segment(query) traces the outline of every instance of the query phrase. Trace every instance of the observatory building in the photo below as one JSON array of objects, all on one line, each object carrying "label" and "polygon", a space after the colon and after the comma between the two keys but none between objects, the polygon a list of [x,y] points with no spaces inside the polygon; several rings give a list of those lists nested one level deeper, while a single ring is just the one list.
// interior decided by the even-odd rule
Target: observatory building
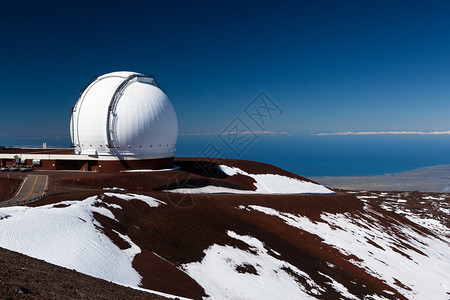
[{"label": "observatory building", "polygon": [[130,72],[114,72],[96,78],[81,94],[72,112],[71,123],[71,138],[75,154],[97,158],[103,168],[118,169],[155,168],[172,164],[178,131],[177,118],[173,107],[169,99],[152,77]]},{"label": "observatory building", "polygon": [[72,112],[70,123],[70,132],[73,150],[69,149],[26,149],[8,148],[0,150],[0,166],[23,164],[33,165],[37,168],[46,169],[66,169],[107,172],[136,169],[156,169],[172,167],[174,154],[178,132],[178,124],[175,111],[168,97],[155,81],[153,77],[133,72],[114,72],[97,77],[81,92]]}]

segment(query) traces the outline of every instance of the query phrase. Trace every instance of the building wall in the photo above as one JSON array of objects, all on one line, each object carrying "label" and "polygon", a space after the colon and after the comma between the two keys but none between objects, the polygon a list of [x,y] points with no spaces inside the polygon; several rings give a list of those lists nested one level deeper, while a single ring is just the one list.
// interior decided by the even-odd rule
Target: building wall
[{"label": "building wall", "polygon": [[[75,170],[99,172],[116,172],[125,170],[148,169],[163,169],[173,167],[173,156],[161,158],[150,158],[118,160],[113,157],[109,157],[108,160],[99,160],[89,156],[81,157],[78,155],[67,154],[49,155],[43,155],[38,153],[34,154],[25,154],[15,150],[15,154],[5,154],[0,157],[0,167],[19,164],[29,165],[33,165],[33,160],[40,160],[40,165],[34,165],[36,170]],[[14,157],[19,157],[17,161]]]},{"label": "building wall", "polygon": [[54,160],[41,160],[41,167],[36,169],[49,170],[56,170],[56,161]]},{"label": "building wall", "polygon": [[55,163],[55,169],[58,170],[75,170],[90,171],[88,164],[90,163],[84,160],[56,160]]},{"label": "building wall", "polygon": [[98,168],[99,172],[116,172],[126,170],[152,169],[159,169],[172,168],[174,163],[173,157],[168,157],[170,158],[166,158],[143,160],[131,160],[109,161],[98,161]]},{"label": "building wall", "polygon": [[3,159],[2,162],[2,167],[5,166],[10,166],[15,164],[15,160],[11,159]]}]

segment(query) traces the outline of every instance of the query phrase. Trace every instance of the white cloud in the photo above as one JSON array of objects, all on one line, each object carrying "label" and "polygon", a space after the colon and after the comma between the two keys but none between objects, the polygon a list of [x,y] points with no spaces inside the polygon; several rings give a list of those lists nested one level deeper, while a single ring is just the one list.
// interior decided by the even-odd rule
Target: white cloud
[{"label": "white cloud", "polygon": [[446,131],[348,131],[342,132],[320,133],[316,133],[312,135],[315,135],[319,136],[332,135],[342,135],[340,136],[348,135],[450,135],[450,130]]},{"label": "white cloud", "polygon": [[258,135],[262,134],[277,135],[290,135],[290,132],[284,131],[285,132],[275,131],[228,131],[226,132],[214,132],[194,133],[186,133],[188,132],[183,133],[179,133],[179,135],[184,136],[208,136],[213,135],[228,134],[232,133],[237,134],[244,134],[242,135],[249,134],[254,134]]}]

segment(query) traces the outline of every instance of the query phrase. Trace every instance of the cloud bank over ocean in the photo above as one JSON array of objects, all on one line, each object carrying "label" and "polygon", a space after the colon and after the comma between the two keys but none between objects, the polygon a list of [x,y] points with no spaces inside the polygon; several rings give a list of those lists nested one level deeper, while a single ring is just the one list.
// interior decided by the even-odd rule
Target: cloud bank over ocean
[{"label": "cloud bank over ocean", "polygon": [[338,136],[343,135],[341,136],[348,135],[450,135],[450,130],[446,131],[353,131],[337,132],[333,132],[315,133],[312,135],[320,136],[333,135]]}]

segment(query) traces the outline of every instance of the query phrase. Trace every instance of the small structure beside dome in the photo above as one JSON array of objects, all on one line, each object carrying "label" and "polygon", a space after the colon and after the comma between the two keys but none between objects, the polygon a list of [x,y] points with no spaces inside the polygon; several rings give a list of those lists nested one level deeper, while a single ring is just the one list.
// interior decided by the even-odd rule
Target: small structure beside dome
[{"label": "small structure beside dome", "polygon": [[153,77],[133,72],[114,72],[97,77],[81,92],[72,112],[70,123],[70,132],[73,150],[67,149],[24,149],[13,148],[0,150],[0,166],[15,165],[19,160],[23,164],[33,164],[37,168],[54,170],[62,169],[105,172],[136,169],[156,169],[172,167],[178,132],[178,124],[176,114],[171,102],[165,93],[158,85]]}]

